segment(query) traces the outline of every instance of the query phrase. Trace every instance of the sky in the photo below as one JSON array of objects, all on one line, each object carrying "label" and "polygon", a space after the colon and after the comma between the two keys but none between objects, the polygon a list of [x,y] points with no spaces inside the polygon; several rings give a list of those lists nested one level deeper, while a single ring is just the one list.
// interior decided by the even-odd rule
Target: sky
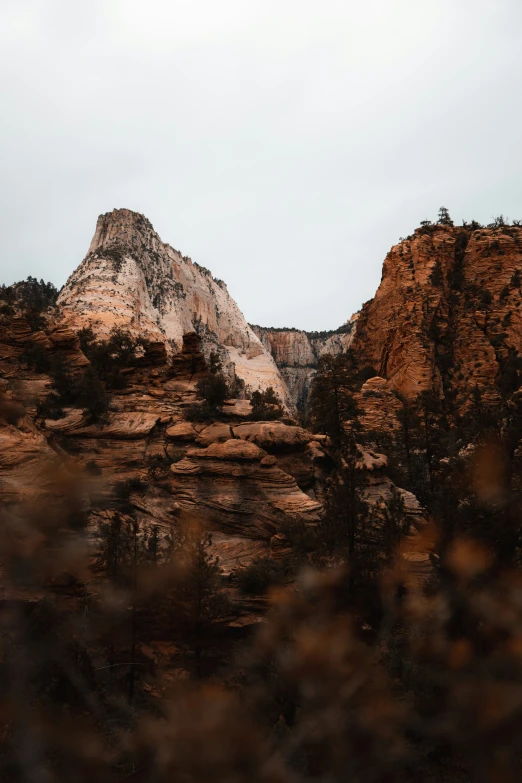
[{"label": "sky", "polygon": [[206,267],[225,282],[249,322],[269,326],[292,326],[309,330],[335,329],[376,292],[386,252],[425,218],[435,220],[439,206],[446,205],[455,221],[475,219],[488,224],[497,214],[522,219],[522,2],[513,0],[189,0],[2,0],[0,7],[0,281],[8,284],[31,275],[62,285],[86,254],[99,214],[124,207],[146,214],[163,240]]}]

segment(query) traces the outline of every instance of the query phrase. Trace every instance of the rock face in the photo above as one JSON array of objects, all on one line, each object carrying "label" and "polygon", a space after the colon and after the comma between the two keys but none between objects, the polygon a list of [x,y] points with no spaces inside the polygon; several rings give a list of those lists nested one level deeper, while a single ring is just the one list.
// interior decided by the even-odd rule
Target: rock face
[{"label": "rock face", "polygon": [[520,286],[522,263],[522,228],[515,226],[500,226],[493,228],[456,227],[437,225],[421,227],[410,237],[391,249],[384,263],[381,283],[375,297],[362,308],[353,345],[361,365],[370,365],[403,397],[411,400],[424,391],[432,391],[440,397],[454,396],[457,406],[465,404],[476,385],[486,397],[493,398],[497,395],[496,386],[509,371],[510,356],[518,355],[522,347],[522,292]]},{"label": "rock face", "polygon": [[90,512],[90,526],[95,533],[99,521],[107,520],[117,504],[117,486],[129,485],[129,504],[141,525],[156,525],[166,534],[182,520],[192,521],[195,516],[212,532],[220,556],[226,555],[228,573],[248,564],[255,557],[283,551],[286,539],[280,528],[286,522],[316,523],[322,506],[316,495],[325,455],[318,438],[302,428],[278,422],[252,422],[249,400],[229,400],[215,421],[189,423],[184,411],[196,402],[196,384],[207,370],[201,347],[203,340],[193,332],[182,336],[182,349],[170,358],[158,356],[152,368],[140,360],[128,367],[126,388],[111,393],[110,409],[104,422],[92,423],[83,410],[69,407],[60,419],[40,418],[37,413],[37,403],[50,392],[51,378],[28,367],[23,358],[24,345],[37,343],[50,360],[58,349],[65,358],[72,372],[89,364],[72,329],[56,328],[50,319],[46,331],[34,331],[22,317],[0,320],[0,368],[3,377],[0,383],[0,509],[54,493],[65,471],[78,482],[91,475],[99,495]]},{"label": "rock face", "polygon": [[76,331],[90,325],[98,335],[106,336],[113,327],[121,327],[156,344],[164,344],[169,357],[181,351],[185,334],[196,331],[201,338],[203,352],[207,357],[212,350],[218,353],[226,371],[232,376],[234,372],[253,390],[272,386],[288,408],[291,404],[286,387],[272,357],[246,322],[238,307],[228,293],[225,283],[212,277],[210,272],[162,241],[144,216],[126,209],[122,209],[100,216],[87,256],[68,280],[59,297],[58,302],[63,326]]},{"label": "rock face", "polygon": [[347,323],[337,331],[320,333],[303,331],[294,329],[283,329],[265,328],[258,326],[252,326],[253,330],[274,359],[286,383],[294,405],[303,413],[305,409],[312,379],[315,374],[320,357],[325,354],[335,355],[346,350],[352,345],[355,335],[355,326],[359,314],[355,314]]},{"label": "rock face", "polygon": [[[188,320],[189,331],[181,335],[181,343],[167,335],[168,324],[189,315],[175,305],[176,288],[168,288],[163,322],[160,313],[155,321],[150,294],[156,283],[148,281],[143,259],[152,257],[152,268],[163,251],[169,260],[175,251],[161,249],[144,228],[128,237],[124,256],[112,253],[113,214],[100,222],[91,252],[61,296],[58,317],[49,313],[43,330],[37,331],[23,317],[0,317],[0,505],[15,506],[20,500],[37,499],[40,491],[56,495],[62,484],[81,482],[82,506],[95,540],[99,522],[107,522],[114,513],[132,514],[141,526],[155,525],[166,536],[184,522],[200,521],[212,533],[213,547],[230,576],[261,556],[281,557],[290,550],[290,526],[316,525],[322,513],[326,479],[333,466],[326,436],[280,421],[253,421],[251,403],[245,399],[227,401],[213,421],[189,421],[197,401],[196,384],[208,370],[204,353],[213,346],[223,354],[231,348],[222,332],[223,345],[203,329],[203,337],[195,332],[193,320]],[[38,404],[51,390],[51,378],[27,361],[26,347],[38,346],[49,370],[58,352],[77,379],[89,364],[75,332],[83,325],[93,325],[101,335],[117,324],[152,340],[144,356],[133,359],[125,369],[126,387],[110,392],[110,411],[102,422],[93,423],[82,409],[66,406],[60,419],[42,418]],[[327,349],[339,350],[350,343],[353,335],[347,331],[323,337],[288,331],[269,345],[280,364],[291,358],[295,369],[305,369]],[[367,450],[359,468],[365,474],[364,497],[375,509],[386,503],[394,487],[386,475],[386,458]],[[388,415],[397,401],[386,379],[372,379],[361,390],[369,419],[376,428],[386,396]],[[252,331],[252,345],[259,348],[258,358],[280,383],[276,365]],[[205,302],[201,293],[199,312],[211,313],[213,285],[208,284]],[[135,245],[143,230],[148,239],[146,249]],[[239,328],[228,336],[247,339]],[[133,295],[136,299],[135,316],[129,317]],[[185,259],[180,265],[187,273],[193,265]],[[223,315],[214,311],[216,329]],[[233,313],[242,318],[234,304],[227,300]],[[111,272],[114,257],[119,258],[116,270]],[[128,283],[127,271],[133,274],[134,284]],[[129,212],[131,222],[143,220]]]},{"label": "rock face", "polygon": [[281,523],[287,521],[305,520],[310,523],[317,522],[320,504],[302,492],[294,478],[277,465],[277,459],[269,460],[267,452],[252,442],[240,439],[230,439],[224,442],[216,442],[204,448],[188,449],[185,458],[171,466],[172,480],[171,491],[183,511],[188,514],[201,514],[222,533],[238,534],[270,543],[272,537],[278,534]]},{"label": "rock face", "polygon": [[400,426],[399,417],[404,406],[393,392],[389,382],[379,376],[375,376],[367,380],[355,396],[355,400],[359,413],[359,421],[364,430],[368,433],[386,433],[391,434],[397,431]]}]

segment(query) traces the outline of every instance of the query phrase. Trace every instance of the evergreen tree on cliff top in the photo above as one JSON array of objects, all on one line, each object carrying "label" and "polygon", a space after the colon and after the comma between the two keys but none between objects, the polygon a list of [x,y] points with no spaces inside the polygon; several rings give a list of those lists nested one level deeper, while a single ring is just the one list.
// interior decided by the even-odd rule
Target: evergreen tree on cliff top
[{"label": "evergreen tree on cliff top", "polygon": [[442,206],[439,209],[437,224],[453,227],[454,225],[453,221],[450,216],[449,212],[447,208]]}]

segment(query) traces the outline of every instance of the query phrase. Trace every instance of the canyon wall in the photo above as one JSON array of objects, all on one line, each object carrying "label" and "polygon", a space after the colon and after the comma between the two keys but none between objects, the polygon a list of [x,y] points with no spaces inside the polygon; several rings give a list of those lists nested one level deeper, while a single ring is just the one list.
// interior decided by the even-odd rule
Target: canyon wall
[{"label": "canyon wall", "polygon": [[360,365],[374,368],[376,374],[387,379],[391,387],[406,399],[413,399],[422,392],[431,392],[455,402],[457,407],[465,405],[476,386],[486,398],[497,399],[499,385],[517,383],[515,360],[522,346],[522,294],[520,280],[522,265],[522,227],[501,225],[487,228],[473,225],[460,227],[437,225],[423,226],[390,250],[384,262],[381,283],[374,298],[362,308],[353,344]]},{"label": "canyon wall", "polygon": [[286,384],[293,403],[300,412],[305,412],[311,383],[316,371],[320,357],[325,354],[337,354],[348,349],[353,343],[358,314],[355,314],[345,325],[332,332],[307,332],[302,330],[290,329],[266,328],[255,325],[251,327],[275,361]]}]

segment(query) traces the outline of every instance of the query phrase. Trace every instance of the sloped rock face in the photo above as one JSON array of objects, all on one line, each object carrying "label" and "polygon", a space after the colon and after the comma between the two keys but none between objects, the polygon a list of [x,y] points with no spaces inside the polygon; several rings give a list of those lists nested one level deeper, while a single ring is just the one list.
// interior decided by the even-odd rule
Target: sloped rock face
[{"label": "sloped rock face", "polygon": [[10,504],[53,490],[53,472],[60,464],[61,460],[48,444],[45,438],[29,417],[25,416],[11,425],[0,416],[0,500],[4,503]]},{"label": "sloped rock face", "polygon": [[145,217],[129,210],[122,209],[100,216],[87,256],[68,280],[58,299],[63,326],[76,331],[90,325],[98,335],[106,336],[113,327],[121,327],[158,345],[164,344],[169,355],[178,354],[182,349],[183,335],[195,331],[201,337],[204,355],[208,356],[212,350],[217,351],[227,373],[236,373],[252,390],[272,387],[287,406],[292,407],[286,387],[271,356],[248,325],[223,282],[212,277],[211,273],[163,242]]},{"label": "sloped rock face", "polygon": [[363,307],[353,345],[361,366],[369,365],[405,398],[411,400],[424,391],[432,391],[440,397],[454,397],[458,407],[464,405],[477,385],[486,398],[496,398],[498,385],[507,369],[510,352],[519,353],[522,345],[522,293],[520,287],[520,272],[522,268],[522,228],[514,225],[488,229],[437,225],[417,229],[412,236],[391,249],[383,265],[382,281],[374,298]]},{"label": "sloped rock face", "polygon": [[355,314],[347,324],[336,332],[328,333],[316,333],[293,329],[277,329],[252,326],[253,330],[274,359],[287,386],[294,405],[303,413],[306,409],[307,400],[312,380],[317,368],[320,357],[325,354],[335,355],[346,350],[352,345],[355,334],[355,325],[359,314]]}]

